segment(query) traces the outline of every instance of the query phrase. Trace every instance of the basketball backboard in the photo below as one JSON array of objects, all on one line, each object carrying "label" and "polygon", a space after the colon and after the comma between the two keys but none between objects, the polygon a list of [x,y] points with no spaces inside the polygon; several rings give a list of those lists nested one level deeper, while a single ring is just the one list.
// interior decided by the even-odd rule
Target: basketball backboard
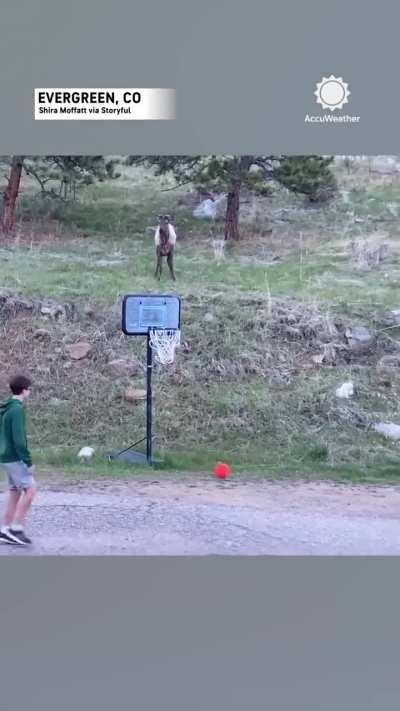
[{"label": "basketball backboard", "polygon": [[176,330],[180,329],[180,313],[181,309],[180,298],[174,295],[168,295],[133,294],[124,296],[122,310],[122,329],[125,334],[130,336],[141,335],[148,335],[150,329],[167,329]]}]

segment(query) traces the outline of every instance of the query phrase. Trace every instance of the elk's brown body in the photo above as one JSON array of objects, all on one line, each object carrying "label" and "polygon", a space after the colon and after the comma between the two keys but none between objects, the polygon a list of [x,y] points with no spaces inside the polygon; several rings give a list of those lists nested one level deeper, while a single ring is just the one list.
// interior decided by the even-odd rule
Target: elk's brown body
[{"label": "elk's brown body", "polygon": [[173,264],[174,249],[176,237],[175,232],[167,219],[162,219],[157,229],[155,238],[157,262],[156,266],[155,277],[159,279],[161,278],[162,268],[162,261],[165,256],[172,278],[175,282],[176,279],[174,271],[174,262]]}]

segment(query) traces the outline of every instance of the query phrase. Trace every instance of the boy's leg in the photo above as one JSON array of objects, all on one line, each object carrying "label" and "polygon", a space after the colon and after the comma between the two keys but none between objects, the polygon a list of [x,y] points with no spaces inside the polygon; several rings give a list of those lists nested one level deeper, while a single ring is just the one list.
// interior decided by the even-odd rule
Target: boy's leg
[{"label": "boy's leg", "polygon": [[34,498],[36,494],[36,486],[37,485],[33,484],[25,490],[17,503],[16,511],[14,513],[14,517],[12,521],[11,529],[16,531],[23,528],[26,517],[31,507]]},{"label": "boy's leg", "polygon": [[18,467],[18,463],[9,464],[3,465],[7,473],[9,485],[9,491],[0,529],[0,538],[1,542],[16,544],[21,544],[24,543],[11,533],[11,527],[14,520],[22,492],[20,488],[15,484],[14,477],[14,473]]},{"label": "boy's leg", "polygon": [[21,496],[22,491],[12,490],[10,488],[8,496],[6,507],[3,516],[2,525],[2,529],[10,527],[14,520],[17,507],[19,501]]},{"label": "boy's leg", "polygon": [[24,534],[24,523],[36,493],[36,483],[32,474],[33,470],[29,470],[25,463],[21,462],[18,462],[8,465],[9,471],[8,471],[10,483],[13,489],[17,489],[19,495],[13,515],[13,517],[9,525],[8,533],[15,539],[16,538],[18,543],[26,544],[31,542],[29,538]]}]

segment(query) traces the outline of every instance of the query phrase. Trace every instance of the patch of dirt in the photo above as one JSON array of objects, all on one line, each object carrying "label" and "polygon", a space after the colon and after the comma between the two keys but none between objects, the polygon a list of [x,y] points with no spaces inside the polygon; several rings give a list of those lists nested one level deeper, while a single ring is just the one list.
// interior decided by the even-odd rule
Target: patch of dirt
[{"label": "patch of dirt", "polygon": [[384,487],[345,485],[321,482],[303,482],[289,483],[261,482],[238,483],[233,481],[217,482],[209,478],[195,479],[189,478],[181,482],[175,481],[165,481],[142,483],[132,483],[128,486],[134,490],[164,498],[183,498],[187,501],[217,504],[242,505],[263,509],[268,505],[300,511],[306,508],[321,512],[346,516],[350,511],[355,515],[367,516],[400,517],[400,487],[389,486]]}]

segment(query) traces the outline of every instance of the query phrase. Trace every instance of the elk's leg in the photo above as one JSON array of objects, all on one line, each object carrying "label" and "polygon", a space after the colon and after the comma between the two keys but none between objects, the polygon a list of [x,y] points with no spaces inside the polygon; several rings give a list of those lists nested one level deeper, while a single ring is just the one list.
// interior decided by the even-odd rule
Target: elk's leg
[{"label": "elk's leg", "polygon": [[160,279],[161,275],[162,265],[162,258],[161,254],[157,251],[157,261],[155,274],[155,278],[156,278]]},{"label": "elk's leg", "polygon": [[168,255],[167,257],[167,261],[171,276],[174,281],[176,281],[175,272],[174,274],[173,255],[173,251],[171,250]]},{"label": "elk's leg", "polygon": [[162,269],[162,257],[160,256],[158,260],[157,271],[157,277],[159,281],[161,279]]}]

